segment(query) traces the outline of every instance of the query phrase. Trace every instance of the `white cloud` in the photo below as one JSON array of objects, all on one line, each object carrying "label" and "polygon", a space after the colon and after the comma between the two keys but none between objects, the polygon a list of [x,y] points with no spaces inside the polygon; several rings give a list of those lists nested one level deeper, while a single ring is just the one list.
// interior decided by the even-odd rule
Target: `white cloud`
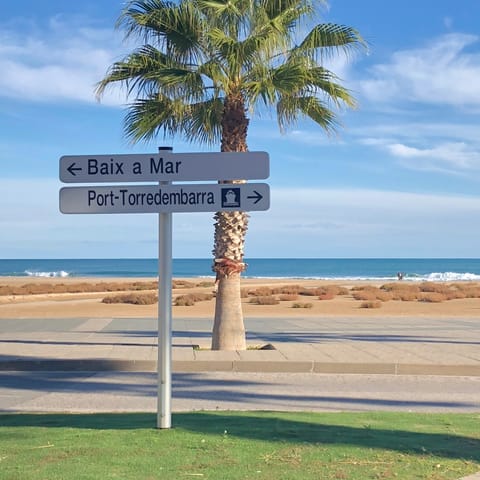
[{"label": "white cloud", "polygon": [[357,136],[365,137],[362,141],[371,141],[367,139],[396,138],[406,139],[410,141],[416,141],[428,139],[449,139],[456,142],[465,142],[480,145],[479,126],[475,123],[470,123],[465,120],[454,122],[439,122],[426,119],[422,122],[405,120],[401,122],[396,119],[393,121],[384,121],[380,123],[366,124],[350,128],[349,132]]},{"label": "white cloud", "polygon": [[284,138],[300,145],[319,146],[331,145],[333,143],[341,143],[341,140],[339,136],[335,136],[327,133],[321,128],[318,126],[316,130],[298,129],[293,130],[285,134]]},{"label": "white cloud", "polygon": [[400,158],[414,161],[408,165],[414,168],[425,169],[442,169],[453,172],[468,170],[476,170],[480,169],[480,151],[474,149],[464,143],[459,142],[457,143],[444,143],[431,148],[418,148],[398,143],[386,145],[387,150],[393,155]]},{"label": "white cloud", "polygon": [[371,70],[371,78],[360,82],[360,89],[369,100],[381,102],[392,102],[397,103],[406,100],[431,104],[461,106],[466,108],[479,107],[480,103],[480,54],[477,50],[471,53],[469,49],[477,47],[480,37],[472,35],[453,33],[442,36],[423,48],[399,51],[392,55],[391,62],[374,66]]},{"label": "white cloud", "polygon": [[480,139],[478,135],[478,125],[471,123],[441,123],[425,121],[424,123],[417,122],[413,123],[407,121],[403,123],[396,122],[392,123],[385,122],[380,124],[360,126],[352,129],[352,133],[359,137],[358,142],[363,145],[385,151],[395,158],[401,161],[401,165],[407,168],[428,171],[434,171],[452,174],[478,172],[480,168]]},{"label": "white cloud", "polygon": [[[109,66],[119,54],[119,41],[113,29],[109,30],[91,28],[78,24],[78,19],[73,18],[68,20],[59,17],[51,19],[47,28],[43,30],[36,27],[20,34],[11,27],[0,26],[0,61],[3,67],[0,79],[0,96],[42,102],[70,100],[85,102],[95,102],[94,88],[96,83],[104,76]],[[118,104],[125,100],[117,94],[107,95],[103,103]]]}]

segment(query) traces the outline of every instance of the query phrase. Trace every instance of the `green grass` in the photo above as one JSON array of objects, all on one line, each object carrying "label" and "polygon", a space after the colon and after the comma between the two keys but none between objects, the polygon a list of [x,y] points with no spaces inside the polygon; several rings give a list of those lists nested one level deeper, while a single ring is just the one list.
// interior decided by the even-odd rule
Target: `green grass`
[{"label": "green grass", "polygon": [[0,479],[36,480],[75,479],[186,479],[190,478],[213,479],[302,479],[409,479],[456,479],[480,470],[480,414],[332,413],[222,412],[175,413],[172,422],[174,427],[170,430],[156,430],[154,414],[118,414],[62,415],[0,414]]}]

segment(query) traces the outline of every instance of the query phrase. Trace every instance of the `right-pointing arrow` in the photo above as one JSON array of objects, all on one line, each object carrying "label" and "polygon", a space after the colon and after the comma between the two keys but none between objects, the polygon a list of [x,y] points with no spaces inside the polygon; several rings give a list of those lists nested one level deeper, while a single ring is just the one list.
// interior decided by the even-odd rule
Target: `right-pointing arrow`
[{"label": "right-pointing arrow", "polygon": [[253,191],[255,195],[247,196],[248,199],[255,199],[254,204],[257,204],[263,197],[260,193],[255,190],[253,190]]}]

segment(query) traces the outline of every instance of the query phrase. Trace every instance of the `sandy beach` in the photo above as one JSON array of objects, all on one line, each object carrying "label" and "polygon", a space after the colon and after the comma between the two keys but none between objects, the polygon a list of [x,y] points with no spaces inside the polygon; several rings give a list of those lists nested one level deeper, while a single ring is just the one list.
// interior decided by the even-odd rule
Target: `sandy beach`
[{"label": "sandy beach", "polygon": [[[458,294],[459,290],[473,292],[480,291],[479,284],[466,282],[462,284],[428,284],[427,290],[434,293],[419,293],[419,298],[409,300],[408,296],[402,300],[391,298],[392,294],[378,288],[385,284],[372,282],[351,282],[345,283],[310,280],[244,279],[242,283],[244,293],[243,308],[245,317],[374,317],[475,317],[480,315],[480,298],[467,298],[471,293]],[[151,288],[155,279],[149,278],[136,279],[62,278],[46,278],[4,277],[0,279],[0,318],[97,318],[120,317],[156,317],[158,304],[140,305],[125,303],[104,303],[103,299],[130,293],[135,296],[154,295],[156,290]],[[213,281],[194,279],[176,279],[173,291],[173,317],[203,318],[214,317],[214,299],[196,301],[192,306],[175,306],[176,298],[191,295],[209,297],[213,291]],[[418,289],[418,282],[398,282],[398,288],[394,283],[392,287],[406,291]],[[321,289],[334,292],[341,286],[342,294],[314,295]],[[457,294],[452,299],[437,292],[454,290]],[[75,293],[64,292],[67,286],[80,286]],[[274,298],[276,304],[264,305],[265,300],[255,301],[259,299]],[[145,290],[132,289],[132,282],[151,289]],[[281,294],[282,290],[289,292],[299,290],[300,294]],[[370,296],[372,288],[375,295],[381,295],[381,300]],[[20,287],[25,290],[13,293],[9,291]],[[359,291],[366,292],[367,296],[359,295]]]}]

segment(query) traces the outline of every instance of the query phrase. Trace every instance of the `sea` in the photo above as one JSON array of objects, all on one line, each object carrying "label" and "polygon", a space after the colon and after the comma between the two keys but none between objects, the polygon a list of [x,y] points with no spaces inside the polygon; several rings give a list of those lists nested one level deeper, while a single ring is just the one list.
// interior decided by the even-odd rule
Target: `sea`
[{"label": "sea", "polygon": [[[337,259],[299,258],[253,258],[246,260],[248,267],[243,276],[249,278],[312,279],[339,280],[377,280],[382,281],[397,280],[399,272],[403,274],[404,279],[416,281],[480,281],[480,259],[418,259],[343,258]],[[158,277],[158,259],[131,258],[124,259],[0,259],[0,277],[12,276],[29,277],[98,277],[121,278]],[[204,278],[213,277],[211,259],[173,259],[172,272],[174,278]]]}]

